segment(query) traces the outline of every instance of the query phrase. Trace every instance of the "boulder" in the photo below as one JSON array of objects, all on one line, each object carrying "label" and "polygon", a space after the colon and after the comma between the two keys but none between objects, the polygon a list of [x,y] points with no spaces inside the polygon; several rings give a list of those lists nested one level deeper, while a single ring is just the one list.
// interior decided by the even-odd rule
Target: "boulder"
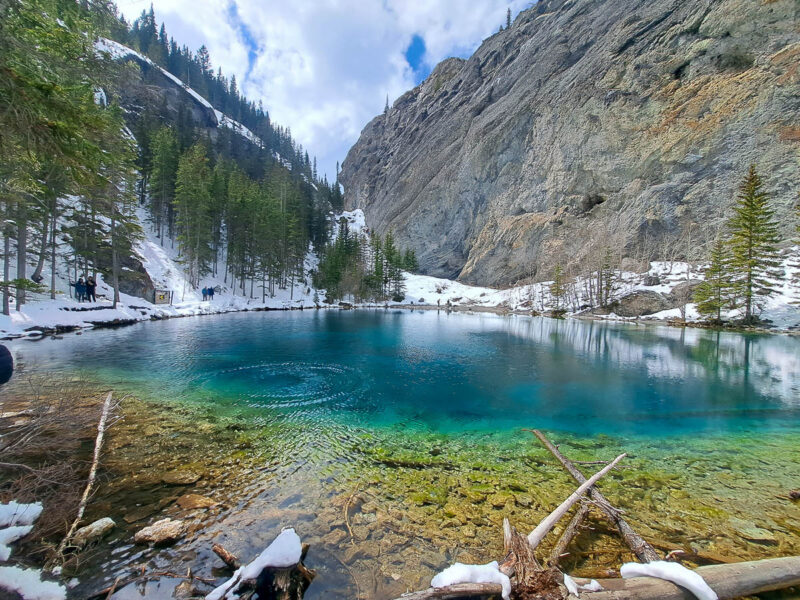
[{"label": "boulder", "polygon": [[107,535],[116,525],[114,521],[109,517],[105,517],[77,530],[73,536],[71,542],[76,546],[83,546],[89,542],[101,539]]},{"label": "boulder", "polygon": [[653,314],[674,307],[663,294],[649,290],[637,290],[617,300],[607,307],[594,311],[599,314],[607,314],[614,313],[622,317],[636,317]]},{"label": "boulder", "polygon": [[777,544],[777,539],[771,531],[762,528],[751,522],[736,518],[732,518],[731,523],[739,536],[748,541],[756,543],[770,545]]},{"label": "boulder", "polygon": [[646,275],[643,280],[643,285],[647,287],[660,285],[661,283],[660,277],[656,275]]},{"label": "boulder", "polygon": [[185,533],[186,525],[181,521],[167,518],[156,522],[136,533],[134,537],[134,542],[138,544],[150,544],[159,545],[173,542],[179,538]]},{"label": "boulder", "polygon": [[678,307],[684,304],[691,303],[695,291],[702,281],[698,280],[687,280],[676,285],[666,296],[669,302],[673,304],[673,308]]}]

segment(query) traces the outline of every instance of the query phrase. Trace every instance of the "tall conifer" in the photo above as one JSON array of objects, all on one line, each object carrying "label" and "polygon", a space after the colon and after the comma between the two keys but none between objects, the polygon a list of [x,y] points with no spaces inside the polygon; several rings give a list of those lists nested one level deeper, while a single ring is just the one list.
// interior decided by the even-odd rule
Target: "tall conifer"
[{"label": "tall conifer", "polygon": [[697,310],[701,315],[713,317],[717,322],[721,321],[722,310],[732,305],[732,289],[729,252],[725,242],[722,238],[718,238],[712,247],[710,255],[710,261],[704,272],[704,281],[695,289],[694,300],[697,304]]},{"label": "tall conifer", "polygon": [[730,232],[731,264],[733,268],[735,289],[745,311],[744,319],[747,323],[754,319],[754,310],[760,303],[776,291],[771,280],[780,276],[778,269],[780,262],[777,247],[780,238],[774,216],[774,211],[769,207],[767,194],[762,190],[762,181],[757,172],[755,165],[751,165],[747,176],[742,184],[733,215],[728,224]]}]

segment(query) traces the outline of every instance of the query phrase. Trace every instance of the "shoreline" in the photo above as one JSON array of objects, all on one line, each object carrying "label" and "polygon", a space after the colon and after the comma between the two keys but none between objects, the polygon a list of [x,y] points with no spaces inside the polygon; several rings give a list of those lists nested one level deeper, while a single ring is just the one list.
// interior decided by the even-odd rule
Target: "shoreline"
[{"label": "shoreline", "polygon": [[[356,304],[344,303],[348,305],[323,305],[278,307],[262,305],[251,307],[231,307],[227,310],[182,314],[150,314],[144,318],[114,319],[82,322],[85,324],[57,324],[53,326],[33,325],[19,334],[6,334],[0,337],[0,341],[14,341],[24,339],[38,341],[48,336],[54,337],[70,333],[81,333],[93,330],[121,328],[141,323],[181,318],[231,314],[249,312],[281,312],[313,310],[344,310],[385,309],[439,311],[462,313],[481,313],[505,316],[511,315],[566,320],[590,321],[664,327],[703,329],[711,331],[746,334],[764,334],[800,336],[800,327],[796,329],[779,329],[767,327],[730,325],[714,325],[699,321],[680,321],[668,319],[651,319],[646,316],[626,318],[621,317],[613,318],[598,315],[577,313],[557,317],[532,311],[513,309],[501,306],[461,305],[452,305],[448,307],[426,304]],[[104,310],[114,310],[110,307],[103,306],[84,309],[62,309],[72,312],[94,312]],[[133,309],[150,308],[148,307],[128,307]]]}]

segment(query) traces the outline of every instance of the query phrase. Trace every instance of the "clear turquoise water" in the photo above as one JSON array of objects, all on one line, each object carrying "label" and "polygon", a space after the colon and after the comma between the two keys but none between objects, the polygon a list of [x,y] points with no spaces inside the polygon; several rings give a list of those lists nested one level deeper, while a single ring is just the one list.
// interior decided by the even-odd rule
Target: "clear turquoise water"
[{"label": "clear turquoise water", "polygon": [[[627,451],[626,468],[603,479],[604,494],[625,510],[642,535],[743,559],[800,553],[800,506],[785,497],[800,478],[800,338],[486,314],[362,310],[248,313],[172,320],[10,344],[20,370],[10,386],[0,389],[0,400],[26,390],[26,373],[68,379],[80,371],[103,386],[135,394],[147,402],[127,405],[125,420],[114,426],[104,461],[104,482],[90,506],[91,519],[110,515],[121,525],[105,550],[85,564],[78,593],[95,591],[144,564],[151,571],[184,572],[187,562],[204,577],[220,577],[210,545],[219,541],[241,557],[254,557],[286,526],[291,524],[312,547],[307,564],[320,572],[306,598],[390,600],[409,589],[425,587],[434,573],[455,561],[486,562],[502,556],[502,517],[527,532],[575,487],[546,451],[519,428],[541,427],[573,460],[604,460]],[[167,516],[190,520],[197,530],[168,549],[136,547],[130,537],[145,524]],[[567,569],[590,576],[630,558],[615,539],[599,534],[590,543],[599,553],[578,555]],[[117,599],[170,598],[177,580],[127,587],[113,595]],[[201,514],[180,509],[173,501],[188,490],[221,501],[221,507]],[[188,488],[158,484],[163,473],[177,469],[198,472],[203,478]],[[776,542],[764,545],[745,538],[740,530],[757,526],[773,532]],[[144,505],[153,508],[142,520],[127,519]]]},{"label": "clear turquoise water", "polygon": [[280,414],[297,420],[329,420],[366,427],[398,426],[443,432],[487,430],[498,431],[535,427],[584,435],[599,434],[656,437],[701,432],[711,434],[797,427],[800,422],[800,337],[724,333],[702,330],[479,314],[362,310],[251,313],[171,320],[38,342],[16,342],[11,346],[22,367],[59,372],[82,370],[96,378],[162,401],[204,403],[254,416]]}]

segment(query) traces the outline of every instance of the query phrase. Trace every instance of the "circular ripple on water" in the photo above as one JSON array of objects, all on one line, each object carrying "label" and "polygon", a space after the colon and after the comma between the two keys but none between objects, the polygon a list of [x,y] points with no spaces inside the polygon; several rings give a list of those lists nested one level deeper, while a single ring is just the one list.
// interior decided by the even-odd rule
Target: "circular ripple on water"
[{"label": "circular ripple on water", "polygon": [[210,391],[223,391],[227,393],[235,393],[247,401],[247,405],[253,407],[291,408],[320,404],[343,404],[362,396],[367,387],[365,380],[356,369],[334,364],[297,362],[285,362],[248,365],[222,370],[206,375],[200,386]]}]

